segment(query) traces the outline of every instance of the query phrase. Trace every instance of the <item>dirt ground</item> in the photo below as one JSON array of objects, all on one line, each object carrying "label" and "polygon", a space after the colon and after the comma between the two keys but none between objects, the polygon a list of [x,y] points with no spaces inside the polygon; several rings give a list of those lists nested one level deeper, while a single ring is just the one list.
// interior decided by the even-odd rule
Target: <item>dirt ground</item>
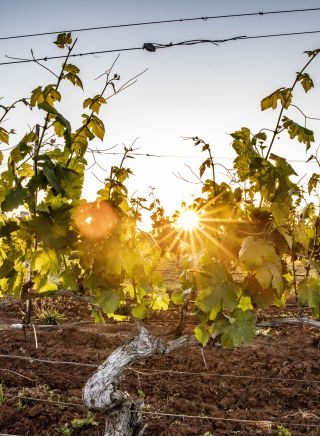
[{"label": "dirt ground", "polygon": [[[286,429],[293,435],[320,435],[320,368],[319,331],[309,327],[290,327],[261,331],[252,345],[235,349],[222,349],[216,346],[210,346],[201,351],[200,346],[177,351],[167,356],[156,356],[140,362],[125,372],[122,389],[137,397],[143,397],[145,402],[145,418],[149,422],[145,435],[185,435],[276,435],[287,436]],[[36,328],[38,348],[36,348],[34,331],[30,328],[25,333],[21,330],[4,330],[0,331],[0,413],[0,434],[40,436],[59,435],[103,435],[104,416],[97,414],[90,418],[82,404],[81,389],[98,364],[102,363],[112,350],[128,341],[135,333],[134,324],[109,322],[105,324],[92,324],[88,308],[81,304],[71,305],[70,300],[60,298],[59,307],[66,316],[66,320],[56,328]],[[165,339],[172,337],[169,333],[177,323],[178,313],[173,311],[168,314],[156,315],[146,323],[154,334]],[[11,306],[0,310],[0,324],[20,322],[18,306]],[[88,417],[87,425],[80,421],[80,428],[76,429],[75,418],[82,419]],[[279,316],[285,314],[273,309],[266,316]],[[296,314],[296,308],[289,308],[285,313],[288,317]],[[191,316],[187,325],[189,332],[193,329],[194,321]],[[74,326],[67,325],[80,320],[89,320]],[[88,364],[83,366],[65,362]],[[26,359],[17,359],[12,356],[20,356]],[[57,362],[41,362],[35,359]],[[284,427],[281,434],[279,425]]]}]

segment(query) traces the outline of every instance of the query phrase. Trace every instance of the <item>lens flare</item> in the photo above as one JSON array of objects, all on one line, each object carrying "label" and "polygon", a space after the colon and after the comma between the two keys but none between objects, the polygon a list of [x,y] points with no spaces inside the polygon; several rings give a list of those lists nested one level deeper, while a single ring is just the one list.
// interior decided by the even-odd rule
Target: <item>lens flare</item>
[{"label": "lens flare", "polygon": [[89,216],[88,217],[84,219],[84,222],[88,224],[91,224],[92,220],[92,218],[93,217]]},{"label": "lens flare", "polygon": [[195,211],[191,210],[184,210],[186,211],[182,211],[176,223],[178,228],[180,228],[185,231],[191,231],[198,227],[199,223],[199,216]]},{"label": "lens flare", "polygon": [[73,215],[73,220],[80,234],[89,239],[101,239],[107,237],[119,223],[119,216],[112,206],[107,201],[98,202],[85,202],[80,204],[75,211]]}]

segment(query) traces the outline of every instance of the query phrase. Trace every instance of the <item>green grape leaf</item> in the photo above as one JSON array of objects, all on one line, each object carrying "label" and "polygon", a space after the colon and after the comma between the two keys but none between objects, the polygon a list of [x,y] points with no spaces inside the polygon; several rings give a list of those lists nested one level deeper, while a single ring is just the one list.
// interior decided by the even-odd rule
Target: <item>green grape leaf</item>
[{"label": "green grape leaf", "polygon": [[94,112],[98,114],[100,110],[102,104],[106,104],[106,99],[100,95],[96,95],[96,96],[91,99],[92,98],[87,98],[83,103],[83,108],[85,108],[87,107]]},{"label": "green grape leaf", "polygon": [[83,84],[79,76],[76,74],[70,72],[64,75],[63,78],[71,82],[74,86],[78,86],[79,87],[83,90]]},{"label": "green grape leaf", "polygon": [[249,296],[242,295],[236,307],[242,310],[243,311],[247,311],[252,310],[254,309],[252,305],[251,297]]},{"label": "green grape leaf", "polygon": [[132,250],[128,247],[124,247],[121,251],[121,265],[128,275],[132,274],[136,266],[137,265],[144,261],[143,260],[139,252],[136,252]]},{"label": "green grape leaf", "polygon": [[58,287],[57,283],[50,281],[49,281],[47,277],[45,277],[41,280],[37,280],[37,279],[41,279],[41,276],[38,276],[34,281],[34,287],[37,291],[38,292],[42,294],[43,293],[48,293],[48,292],[52,293],[58,289]]},{"label": "green grape leaf", "polygon": [[66,45],[70,45],[72,44],[72,40],[71,33],[69,33],[63,32],[58,35],[56,41],[54,41],[54,45],[55,43],[59,48],[63,49]]},{"label": "green grape leaf", "polygon": [[186,289],[182,289],[174,291],[171,295],[171,298],[174,304],[176,305],[180,305],[184,303],[187,296],[189,296],[192,291],[191,287]]},{"label": "green grape leaf", "polygon": [[46,102],[52,105],[57,101],[61,101],[61,96],[60,92],[56,89],[56,85],[54,85],[50,84],[45,87],[43,91],[43,94]]},{"label": "green grape leaf", "polygon": [[281,265],[280,261],[272,263],[267,263],[256,269],[255,276],[262,288],[266,289],[270,287],[277,290],[279,294],[283,289]]},{"label": "green grape leaf", "polygon": [[202,177],[207,167],[208,168],[212,167],[212,162],[210,158],[207,159],[200,165],[199,170],[200,178]]},{"label": "green grape leaf", "polygon": [[43,212],[37,216],[31,216],[33,218],[24,223],[25,230],[30,234],[36,234],[39,241],[47,248],[53,248],[60,251],[62,248],[67,247],[71,244],[75,243],[76,236],[75,232],[70,230],[71,220],[70,213],[68,210],[58,207],[54,213],[54,217],[47,213]]},{"label": "green grape leaf", "polygon": [[120,304],[120,297],[116,289],[108,288],[99,288],[95,290],[98,292],[98,293],[94,299],[93,302],[97,305],[106,313],[115,313],[118,308]]},{"label": "green grape leaf", "polygon": [[298,284],[297,291],[299,302],[302,304],[308,304],[312,311],[313,317],[318,318],[320,315],[320,278],[316,277],[310,277],[304,279]]},{"label": "green grape leaf", "polygon": [[207,265],[204,265],[200,274],[196,281],[201,284],[201,288],[196,297],[195,305],[205,313],[209,313],[218,305],[222,304],[228,310],[232,310],[236,307],[238,299],[239,287],[227,270],[224,265],[218,262],[211,262]]},{"label": "green grape leaf", "polygon": [[245,181],[252,174],[252,170],[251,167],[253,162],[254,164],[255,156],[248,153],[247,153],[237,157],[234,161],[234,167],[237,171],[238,176],[240,180],[241,181]]},{"label": "green grape leaf", "polygon": [[277,228],[279,227],[283,227],[288,226],[290,222],[291,200],[290,196],[288,194],[283,200],[281,199],[272,203],[272,209],[271,209],[273,217],[274,222]]},{"label": "green grape leaf", "polygon": [[301,73],[297,72],[297,79],[301,84],[306,93],[311,89],[314,88],[314,83],[309,74],[307,73]]},{"label": "green grape leaf", "polygon": [[272,283],[271,281],[272,288],[276,290],[278,295],[282,293],[283,289],[283,285],[282,270],[281,262],[279,258],[278,257],[274,263],[269,263],[268,265],[270,272],[271,270],[272,278]]},{"label": "green grape leaf", "polygon": [[64,71],[68,72],[66,73],[78,74],[80,71],[80,69],[76,66],[72,64],[66,64],[64,67]]},{"label": "green grape leaf", "polygon": [[288,233],[287,229],[281,226],[278,226],[277,229],[278,232],[282,235],[285,240],[287,244],[290,249],[291,251],[292,249],[293,243],[293,239],[291,235]]},{"label": "green grape leaf", "polygon": [[5,294],[8,288],[8,279],[6,278],[0,278],[0,297],[3,297]]},{"label": "green grape leaf", "polygon": [[219,303],[215,305],[212,309],[209,315],[209,320],[211,320],[211,321],[215,320],[217,316],[221,310],[221,303]]},{"label": "green grape leaf", "polygon": [[208,330],[205,325],[200,324],[195,327],[194,331],[196,339],[201,343],[204,348],[207,344],[210,338],[210,336]]},{"label": "green grape leaf", "polygon": [[3,143],[9,144],[9,134],[7,130],[2,127],[0,127],[0,142],[5,142]]},{"label": "green grape leaf", "polygon": [[254,139],[259,140],[261,142],[265,142],[267,139],[267,134],[265,132],[262,131],[258,132],[258,133],[254,135]]},{"label": "green grape leaf", "polygon": [[195,305],[201,309],[205,313],[210,313],[215,307],[223,302],[223,304],[228,310],[232,310],[236,307],[237,301],[238,288],[236,284],[230,281],[216,281],[212,281],[210,287],[202,289],[198,294],[195,301]]},{"label": "green grape leaf", "polygon": [[138,305],[133,307],[132,309],[132,313],[133,317],[138,319],[141,320],[145,319],[146,318],[148,314],[148,310],[145,304],[140,304]]},{"label": "green grape leaf", "polygon": [[23,163],[17,172],[18,176],[22,178],[22,179],[27,178],[29,178],[33,176],[34,174],[34,170],[32,165],[27,163]]},{"label": "green grape leaf", "polygon": [[38,87],[32,91],[30,102],[31,107],[35,107],[35,106],[45,102],[45,97],[43,93],[42,88],[40,85],[39,87]]},{"label": "green grape leaf", "polygon": [[63,77],[64,79],[69,80],[72,84],[81,88],[82,90],[83,88],[83,84],[81,80],[78,75],[78,74],[80,71],[80,69],[76,66],[72,64],[67,64],[64,66],[64,70],[66,73]]},{"label": "green grape leaf", "polygon": [[4,212],[8,212],[13,210],[17,208],[18,206],[23,205],[25,199],[27,195],[27,191],[25,188],[19,187],[16,187],[9,189],[4,199],[1,204],[1,210]]},{"label": "green grape leaf", "polygon": [[89,130],[93,135],[97,137],[101,140],[103,140],[105,132],[105,129],[103,121],[94,115],[89,116],[85,114],[81,115],[84,119],[83,123]]},{"label": "green grape leaf", "polygon": [[3,278],[7,278],[11,277],[14,273],[14,263],[12,259],[5,258],[2,263],[0,269],[0,277]]},{"label": "green grape leaf", "polygon": [[182,290],[180,290],[172,293],[171,296],[172,302],[176,305],[180,305],[184,303],[184,295]]},{"label": "green grape leaf", "polygon": [[48,249],[36,252],[35,252],[31,260],[31,266],[32,270],[38,272],[42,276],[47,275],[50,271],[50,274],[56,274],[59,272],[61,264],[61,257],[56,250],[52,249]]},{"label": "green grape leaf", "polygon": [[86,152],[87,149],[88,143],[86,136],[82,135],[78,135],[73,141],[72,138],[73,135],[71,135],[71,140],[72,150],[78,158],[82,158]]},{"label": "green grape leaf", "polygon": [[[245,144],[251,143],[250,142],[251,138],[251,133],[249,128],[247,127],[241,127],[241,129],[232,133],[231,136],[236,140],[238,140]],[[239,151],[241,152],[245,151],[243,149]]]},{"label": "green grape leaf", "polygon": [[307,152],[310,147],[311,147],[311,143],[314,142],[314,135],[313,131],[296,123],[287,117],[285,115],[282,119],[283,124],[283,128],[287,129],[288,132],[291,139],[297,138],[296,139],[301,143],[305,143],[306,147]]},{"label": "green grape leaf", "polygon": [[205,313],[211,313],[214,308],[222,303],[228,310],[233,310],[237,304],[239,288],[237,284],[224,266],[224,265],[218,262],[211,262],[208,264],[203,266],[201,273],[195,280],[200,284],[201,288],[196,297],[195,304],[198,307]]},{"label": "green grape leaf", "polygon": [[265,309],[275,303],[276,294],[275,296],[275,290],[271,288],[263,288],[256,279],[255,277],[251,276],[246,279],[244,289],[246,295],[250,296],[253,303],[257,305],[263,309]]},{"label": "green grape leaf", "polygon": [[78,277],[80,273],[80,269],[81,268],[77,267],[73,269],[68,269],[61,272],[59,276],[60,281],[62,289],[76,290],[79,288],[78,279]]},{"label": "green grape leaf", "polygon": [[268,269],[268,264],[267,264],[260,267],[256,270],[255,276],[257,280],[263,288],[267,288],[271,286],[272,280],[272,274],[269,268]]},{"label": "green grape leaf", "polygon": [[276,168],[280,171],[276,172],[283,178],[286,178],[292,175],[298,176],[297,175],[292,166],[288,163],[286,159],[277,155],[273,153],[270,154],[270,159],[274,160],[276,163]]},{"label": "green grape leaf", "polygon": [[314,230],[313,228],[308,226],[304,221],[299,221],[294,230],[294,238],[295,242],[301,244],[301,245],[305,250],[307,253],[310,243],[311,240],[314,236]]},{"label": "green grape leaf", "polygon": [[[19,223],[18,225],[17,221],[11,220],[3,223],[0,227],[0,237],[9,237],[11,233],[16,231],[19,230]],[[5,256],[4,253],[1,253],[2,249],[0,252],[0,259],[4,257]]]},{"label": "green grape leaf", "polygon": [[278,100],[279,100],[282,107],[286,109],[290,106],[292,99],[292,92],[291,88],[280,88],[268,96],[264,98],[261,102],[261,110],[263,111],[270,108],[275,109],[276,109],[278,104]]},{"label": "green grape leaf", "polygon": [[44,162],[41,166],[44,175],[48,182],[54,189],[57,193],[61,192],[61,187],[60,180],[57,175],[55,171],[55,166],[50,162]]},{"label": "green grape leaf", "polygon": [[65,131],[65,128],[57,119],[53,124],[54,129],[57,136],[61,137],[63,136]]},{"label": "green grape leaf", "polygon": [[276,260],[277,256],[274,247],[273,243],[267,240],[261,239],[255,239],[253,236],[249,236],[243,240],[239,254],[239,259],[245,266],[249,270],[254,270],[258,267],[262,266],[266,263],[272,263]]},{"label": "green grape leaf", "polygon": [[[23,159],[22,155],[18,146],[12,149],[10,153],[10,156],[13,161],[17,163]],[[29,147],[30,151],[32,150],[32,147]]]},{"label": "green grape leaf", "polygon": [[221,335],[221,341],[223,346],[228,347],[238,347],[243,344],[247,344],[251,342],[255,335],[255,314],[250,311],[244,311],[238,308],[232,313],[232,317],[227,317],[223,314],[219,315],[214,325],[214,332]]},{"label": "green grape leaf", "polygon": [[10,153],[10,157],[16,162],[23,160],[26,156],[32,152],[33,148],[32,143],[34,145],[39,138],[37,137],[39,136],[32,132],[29,132],[29,133],[25,135],[17,145],[12,149]]},{"label": "green grape leaf", "polygon": [[152,301],[151,309],[154,310],[167,310],[169,305],[170,299],[170,297],[167,292],[165,288],[155,287],[150,297]]},{"label": "green grape leaf", "polygon": [[7,287],[7,292],[8,292],[15,298],[21,298],[21,293],[22,287],[24,283],[24,274],[16,271],[9,278],[8,276]]},{"label": "green grape leaf", "polygon": [[273,243],[269,241],[261,239],[256,239],[249,235],[243,242],[239,254],[239,259],[248,271],[254,271],[256,279],[262,288],[266,289],[272,287],[280,293],[283,289],[281,262],[275,251]]},{"label": "green grape leaf", "polygon": [[308,194],[310,195],[312,191],[316,189],[320,180],[320,175],[316,173],[313,173],[308,182]]},{"label": "green grape leaf", "polygon": [[57,174],[59,178],[62,192],[65,196],[73,201],[79,199],[81,195],[83,183],[84,175],[84,164],[79,164],[76,171],[71,168],[73,164],[73,159],[70,164],[70,169],[59,166],[58,169]]},{"label": "green grape leaf", "polygon": [[234,139],[232,143],[232,145],[234,149],[238,155],[245,153],[250,145],[251,139],[251,134],[250,129],[246,127],[242,127],[241,130],[233,132],[231,135]]}]

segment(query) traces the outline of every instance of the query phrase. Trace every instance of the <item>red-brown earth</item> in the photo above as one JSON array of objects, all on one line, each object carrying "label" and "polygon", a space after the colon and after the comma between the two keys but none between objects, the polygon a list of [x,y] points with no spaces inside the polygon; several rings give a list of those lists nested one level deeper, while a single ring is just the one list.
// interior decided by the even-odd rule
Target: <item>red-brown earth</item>
[{"label": "red-brown earth", "polygon": [[[180,350],[166,356],[155,356],[139,363],[126,371],[122,388],[134,396],[145,397],[145,418],[148,422],[146,436],[193,435],[282,435],[276,427],[282,425],[295,435],[320,435],[320,396],[319,331],[309,326],[287,327],[261,331],[252,344],[236,349],[224,349],[211,345],[201,351],[200,346]],[[45,329],[36,327],[38,349],[35,344],[35,335],[31,328],[27,329],[26,336],[22,330],[0,330],[0,382],[2,386],[2,397],[0,389],[0,434],[40,436],[59,435],[103,435],[104,417],[96,413],[94,419],[99,425],[88,425],[68,433],[73,419],[87,417],[87,410],[82,406],[81,393],[82,387],[95,369],[114,349],[130,340],[136,332],[134,324],[128,322],[122,323],[108,322],[104,325],[91,323],[90,312],[86,305],[72,302],[66,298],[59,298],[58,309],[66,314],[66,319],[59,327]],[[177,324],[179,316],[177,310],[153,316],[146,324],[154,334],[164,339],[173,337],[167,334]],[[19,322],[20,312],[18,306],[8,306],[0,311],[0,324]],[[269,310],[264,317],[293,316],[298,312],[293,306],[285,311]],[[195,321],[190,317],[186,329],[192,331]],[[82,366],[61,362],[85,363],[92,366]],[[90,321],[72,326],[68,324],[82,320]],[[40,362],[35,359],[51,360],[57,363]],[[25,360],[12,357],[23,356]]]}]

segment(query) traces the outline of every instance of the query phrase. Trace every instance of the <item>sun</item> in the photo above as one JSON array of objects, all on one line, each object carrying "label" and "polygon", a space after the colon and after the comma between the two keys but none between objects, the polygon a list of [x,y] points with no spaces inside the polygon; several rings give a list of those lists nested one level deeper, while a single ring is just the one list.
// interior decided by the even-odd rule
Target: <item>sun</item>
[{"label": "sun", "polygon": [[191,231],[198,227],[199,223],[199,216],[195,211],[191,210],[185,210],[181,212],[176,224],[178,228],[180,228],[185,231]]}]

